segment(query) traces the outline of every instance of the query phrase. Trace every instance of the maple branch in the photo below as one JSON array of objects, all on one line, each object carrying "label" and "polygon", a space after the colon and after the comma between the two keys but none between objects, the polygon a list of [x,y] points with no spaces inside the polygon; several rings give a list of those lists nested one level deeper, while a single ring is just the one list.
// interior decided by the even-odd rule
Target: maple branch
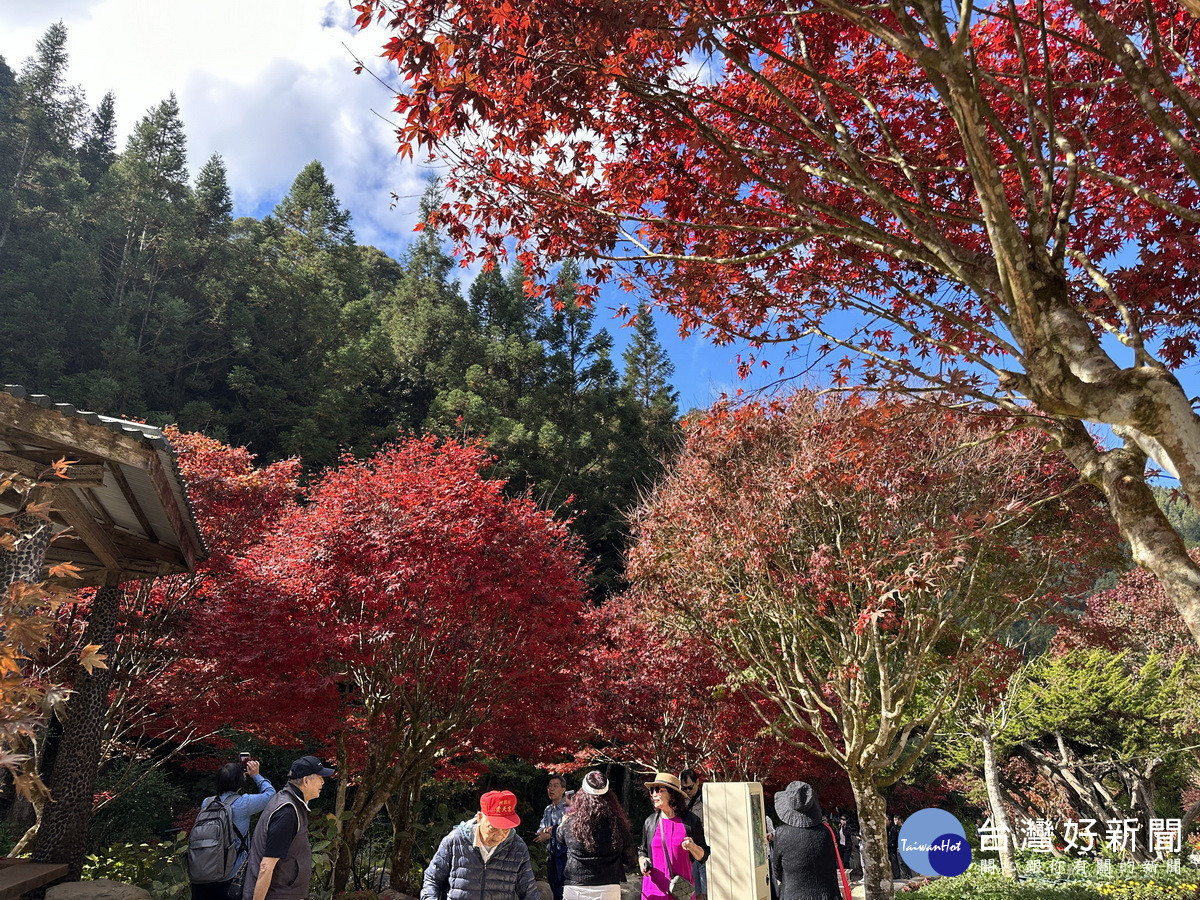
[{"label": "maple branch", "polygon": [[[1184,94],[1171,79],[1166,77],[1159,71],[1149,67],[1133,42],[1100,14],[1089,0],[1070,0],[1071,5],[1097,41],[1100,53],[1119,67],[1140,106],[1166,140],[1194,182],[1200,182],[1200,156],[1172,121],[1166,110],[1156,97],[1157,93],[1167,98],[1174,109],[1187,116],[1189,127],[1194,131],[1200,123],[1200,101]],[[1148,25],[1154,33],[1158,31],[1152,20]]]},{"label": "maple branch", "polygon": [[1102,179],[1116,187],[1122,188],[1140,199],[1162,210],[1177,216],[1185,221],[1200,224],[1200,209],[1183,206],[1164,197],[1160,194],[1123,176],[1103,169],[1093,164],[1083,164],[1080,169],[1087,174]]},{"label": "maple branch", "polygon": [[1144,338],[1131,310],[1121,299],[1105,276],[1081,250],[1073,250],[1068,254],[1080,264],[1118,312],[1125,326],[1124,330],[1116,327],[1102,317],[1095,315],[1085,308],[1084,314],[1099,327],[1113,335],[1124,344],[1135,350],[1135,360],[1137,365],[1150,364],[1152,360],[1145,347]]}]

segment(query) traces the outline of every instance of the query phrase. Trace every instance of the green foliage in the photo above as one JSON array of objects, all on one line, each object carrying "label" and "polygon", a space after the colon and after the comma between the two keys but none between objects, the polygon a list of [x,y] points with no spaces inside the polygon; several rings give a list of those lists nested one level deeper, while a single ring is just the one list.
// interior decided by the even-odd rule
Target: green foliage
[{"label": "green foliage", "polygon": [[1172,732],[1161,727],[1179,708],[1184,667],[1163,671],[1159,658],[1152,658],[1142,667],[1127,666],[1125,654],[1096,649],[1041,657],[1032,664],[1027,678],[1023,680],[1015,703],[1023,713],[1012,720],[1007,733],[1058,734],[1119,756],[1150,752]]},{"label": "green foliage", "polygon": [[639,424],[643,432],[642,444],[653,457],[661,462],[676,449],[680,439],[679,429],[678,392],[673,389],[670,380],[674,374],[674,367],[666,355],[659,340],[650,307],[644,303],[638,307],[633,327],[633,337],[622,356],[624,364],[622,387],[638,411]]},{"label": "green foliage", "polygon": [[6,856],[10,854],[12,849],[21,835],[15,831],[17,830],[13,823],[7,820],[0,821],[0,855]]},{"label": "green foliage", "polygon": [[924,900],[936,900],[941,897],[950,900],[1099,900],[1103,895],[1095,888],[1087,884],[1075,882],[1056,884],[1038,881],[1015,881],[999,876],[969,873],[963,875],[926,882],[913,881],[900,892],[906,894],[914,893]]},{"label": "green foliage", "polygon": [[339,816],[329,814],[311,819],[309,825],[309,836],[312,846],[313,875],[310,896],[325,898],[331,895],[330,882],[340,829],[343,823],[351,818],[351,812],[345,811]]},{"label": "green foliage", "polygon": [[148,890],[154,900],[178,900],[189,895],[190,889],[186,868],[187,834],[180,831],[172,841],[115,844],[85,856],[82,874],[83,881],[105,879],[137,885]]},{"label": "green foliage", "polygon": [[91,848],[101,847],[122,841],[151,842],[170,830],[173,824],[173,809],[186,803],[191,799],[183,789],[171,779],[163,768],[151,768],[149,763],[144,763],[117,774],[109,770],[99,777],[96,788],[98,794],[121,792],[94,815],[89,828],[89,841]]},{"label": "green foliage", "polygon": [[1200,511],[1185,497],[1177,495],[1171,490],[1161,487],[1154,487],[1153,490],[1159,505],[1163,510],[1172,526],[1177,530],[1189,549],[1200,546]]}]

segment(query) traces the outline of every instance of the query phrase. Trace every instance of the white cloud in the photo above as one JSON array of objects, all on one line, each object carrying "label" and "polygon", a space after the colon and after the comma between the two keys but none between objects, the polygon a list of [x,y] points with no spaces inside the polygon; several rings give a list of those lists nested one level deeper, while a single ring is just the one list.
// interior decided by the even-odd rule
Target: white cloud
[{"label": "white cloud", "polygon": [[[411,238],[420,188],[421,169],[397,158],[394,130],[385,120],[394,104],[390,92],[367,73],[353,73],[356,55],[382,74],[379,46],[387,35],[379,29],[356,30],[348,4],[326,0],[206,0],[202,4],[153,0],[49,0],[37,4],[0,0],[0,52],[15,70],[33,53],[36,41],[51,23],[61,19],[68,29],[69,81],[83,87],[93,105],[110,89],[115,93],[120,146],[138,119],[173,91],[177,95],[188,140],[189,164],[194,174],[214,151],[225,159],[239,214],[263,215],[280,199],[302,166],[319,158],[352,217],[358,239],[397,255]],[[389,209],[392,191],[402,198],[395,210]]]}]

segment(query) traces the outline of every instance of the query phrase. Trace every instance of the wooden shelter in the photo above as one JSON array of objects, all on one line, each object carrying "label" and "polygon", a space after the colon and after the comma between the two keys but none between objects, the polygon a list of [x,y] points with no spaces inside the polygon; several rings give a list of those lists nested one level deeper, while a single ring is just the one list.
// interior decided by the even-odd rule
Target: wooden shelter
[{"label": "wooden shelter", "polygon": [[[97,647],[110,659],[115,650],[123,583],[192,571],[207,554],[170,444],[158,428],[77,409],[14,385],[0,388],[0,473],[16,473],[37,483],[27,496],[14,490],[0,495],[0,512],[24,538],[0,554],[0,589],[13,581],[41,580],[50,566],[71,562],[82,580],[65,579],[71,586],[96,585],[82,641]],[[41,773],[52,799],[44,805],[32,859],[0,870],[0,899],[16,896],[63,877],[78,879],[82,870],[112,669],[77,670],[51,771]],[[28,505],[48,509],[52,527]]]},{"label": "wooden shelter", "polygon": [[[0,389],[0,472],[15,472],[50,486],[56,534],[45,556],[48,565],[69,561],[77,566],[84,585],[114,584],[193,570],[206,553],[171,446],[159,428],[84,411],[11,384]],[[14,493],[0,496],[0,515],[11,515],[22,499]],[[57,459],[71,461],[66,480],[45,476]]]}]

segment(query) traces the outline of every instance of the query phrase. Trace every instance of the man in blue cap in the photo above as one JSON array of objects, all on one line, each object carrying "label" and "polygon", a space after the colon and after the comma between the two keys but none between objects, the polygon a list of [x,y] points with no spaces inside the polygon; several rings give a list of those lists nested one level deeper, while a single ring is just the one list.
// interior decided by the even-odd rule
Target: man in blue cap
[{"label": "man in blue cap", "polygon": [[309,802],[319,796],[326,779],[335,775],[335,771],[315,756],[304,756],[293,762],[289,770],[287,785],[273,796],[256,824],[251,842],[242,896],[243,900],[306,900],[312,873],[312,851],[308,836]]}]

